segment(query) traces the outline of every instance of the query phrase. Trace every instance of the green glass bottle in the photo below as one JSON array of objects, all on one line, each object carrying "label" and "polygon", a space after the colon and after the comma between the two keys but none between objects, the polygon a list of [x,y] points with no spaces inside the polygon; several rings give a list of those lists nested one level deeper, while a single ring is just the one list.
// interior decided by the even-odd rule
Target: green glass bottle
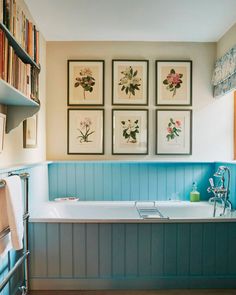
[{"label": "green glass bottle", "polygon": [[190,201],[193,202],[199,202],[200,200],[200,194],[197,190],[197,183],[195,182],[193,182],[192,187],[192,191],[190,193]]}]

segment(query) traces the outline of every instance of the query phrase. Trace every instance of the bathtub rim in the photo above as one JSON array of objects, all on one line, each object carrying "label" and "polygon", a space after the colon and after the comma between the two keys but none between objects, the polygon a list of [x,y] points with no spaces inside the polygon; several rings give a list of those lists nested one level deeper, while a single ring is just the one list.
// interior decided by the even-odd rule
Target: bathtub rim
[{"label": "bathtub rim", "polygon": [[[117,223],[129,223],[133,224],[140,223],[177,223],[207,223],[218,222],[216,223],[224,222],[236,222],[236,212],[235,210],[230,214],[234,216],[215,217],[217,218],[210,217],[208,218],[163,218],[153,219],[131,218],[125,218],[113,219],[105,218],[107,219],[97,218],[71,218],[55,217],[46,216],[48,217],[36,216],[32,216],[28,219],[30,223],[75,223],[102,224],[106,223],[110,224]],[[58,202],[54,201],[48,201],[41,204],[45,209],[45,206],[52,206],[56,204],[56,206],[71,205],[87,206],[91,204],[101,206],[108,205],[106,206],[117,205],[126,207],[129,206],[134,207],[135,201],[84,201],[72,202],[62,201]],[[167,201],[155,201],[158,205],[158,203],[162,205],[168,204],[172,204],[175,206],[183,206],[200,207],[204,207],[209,206],[208,201],[193,202],[187,201],[174,201],[171,200]],[[147,201],[140,201],[140,203],[153,203],[154,201],[149,200]]]}]

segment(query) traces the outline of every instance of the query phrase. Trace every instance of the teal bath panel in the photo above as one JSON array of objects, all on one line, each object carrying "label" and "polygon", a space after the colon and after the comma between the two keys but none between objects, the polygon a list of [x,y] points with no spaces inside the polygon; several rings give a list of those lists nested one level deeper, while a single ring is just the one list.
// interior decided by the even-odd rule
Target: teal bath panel
[{"label": "teal bath panel", "polygon": [[181,200],[189,200],[189,194],[193,181],[197,181],[199,190],[204,201],[209,197],[206,190],[209,185],[208,179],[213,175],[215,167],[215,163],[149,163],[141,162],[137,163],[123,162],[63,162],[61,163],[53,163],[49,165],[49,191],[50,201],[57,197],[74,196],[81,198],[79,200],[93,201],[113,201],[146,200],[168,200],[172,194],[178,192]]},{"label": "teal bath panel", "polygon": [[142,289],[175,288],[223,288],[236,287],[236,258],[235,254],[236,244],[236,228],[235,223],[161,224],[74,224],[30,223],[30,245],[31,255],[30,260],[31,266],[30,271],[31,289],[101,289],[138,288]]}]

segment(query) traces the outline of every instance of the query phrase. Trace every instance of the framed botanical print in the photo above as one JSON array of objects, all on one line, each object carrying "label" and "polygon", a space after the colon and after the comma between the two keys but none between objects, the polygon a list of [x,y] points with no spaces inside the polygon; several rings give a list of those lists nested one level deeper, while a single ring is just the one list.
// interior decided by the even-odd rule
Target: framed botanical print
[{"label": "framed botanical print", "polygon": [[37,141],[38,123],[38,115],[36,114],[31,117],[27,118],[24,122],[23,120],[23,147],[26,148],[36,148],[37,146]]},{"label": "framed botanical print", "polygon": [[147,60],[112,60],[112,105],[148,105],[148,65],[149,65]]},{"label": "framed botanical print", "polygon": [[68,60],[68,106],[79,106],[104,105],[104,60]]},{"label": "framed botanical print", "polygon": [[68,154],[104,154],[104,110],[98,109],[68,109]]},{"label": "framed botanical print", "polygon": [[0,113],[0,154],[3,150],[4,142],[5,133],[6,119],[6,115],[2,113]]},{"label": "framed botanical print", "polygon": [[148,110],[140,109],[135,110],[133,109],[127,110],[129,109],[112,109],[112,128],[113,132],[112,137],[112,154],[148,154]]},{"label": "framed botanical print", "polygon": [[156,105],[161,106],[192,106],[192,61],[177,61],[157,60],[156,63]]},{"label": "framed botanical print", "polygon": [[192,151],[192,110],[178,110],[162,109],[156,111],[156,135],[157,133],[156,142],[156,153],[159,155],[191,155]]}]

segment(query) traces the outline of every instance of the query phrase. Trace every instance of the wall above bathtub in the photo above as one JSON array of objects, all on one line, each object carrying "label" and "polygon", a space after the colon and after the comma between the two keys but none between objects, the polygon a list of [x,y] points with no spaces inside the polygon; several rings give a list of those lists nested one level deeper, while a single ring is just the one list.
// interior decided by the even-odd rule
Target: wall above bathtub
[{"label": "wall above bathtub", "polygon": [[[147,160],[172,161],[199,161],[232,160],[233,154],[233,99],[230,95],[217,100],[213,98],[211,84],[212,72],[216,56],[216,43],[138,42],[47,42],[47,160],[130,160],[134,159],[143,161]],[[67,155],[67,59],[105,59],[105,155]],[[193,151],[192,156],[159,156],[155,155],[155,140],[156,136],[155,123],[155,111],[157,108],[155,105],[155,59],[164,59],[179,60],[184,59],[193,61]],[[111,112],[113,108],[111,104],[112,96],[112,82],[111,78],[112,72],[112,59],[145,59],[149,61],[149,155],[135,155],[111,155]],[[221,135],[224,135],[224,140],[219,140]],[[122,108],[128,108],[123,105]]]},{"label": "wall above bathtub", "polygon": [[213,174],[215,170],[215,163],[173,163],[137,162],[100,161],[94,162],[85,161],[83,162],[56,162],[49,164],[49,199],[53,200],[58,197],[73,196],[79,197],[83,201],[123,201],[146,200],[167,200],[172,197],[172,193],[179,193],[180,200],[189,200],[189,194],[192,188],[193,181],[197,181],[199,190],[201,194],[201,200],[206,200],[210,197],[206,191],[209,184],[208,180]]}]

